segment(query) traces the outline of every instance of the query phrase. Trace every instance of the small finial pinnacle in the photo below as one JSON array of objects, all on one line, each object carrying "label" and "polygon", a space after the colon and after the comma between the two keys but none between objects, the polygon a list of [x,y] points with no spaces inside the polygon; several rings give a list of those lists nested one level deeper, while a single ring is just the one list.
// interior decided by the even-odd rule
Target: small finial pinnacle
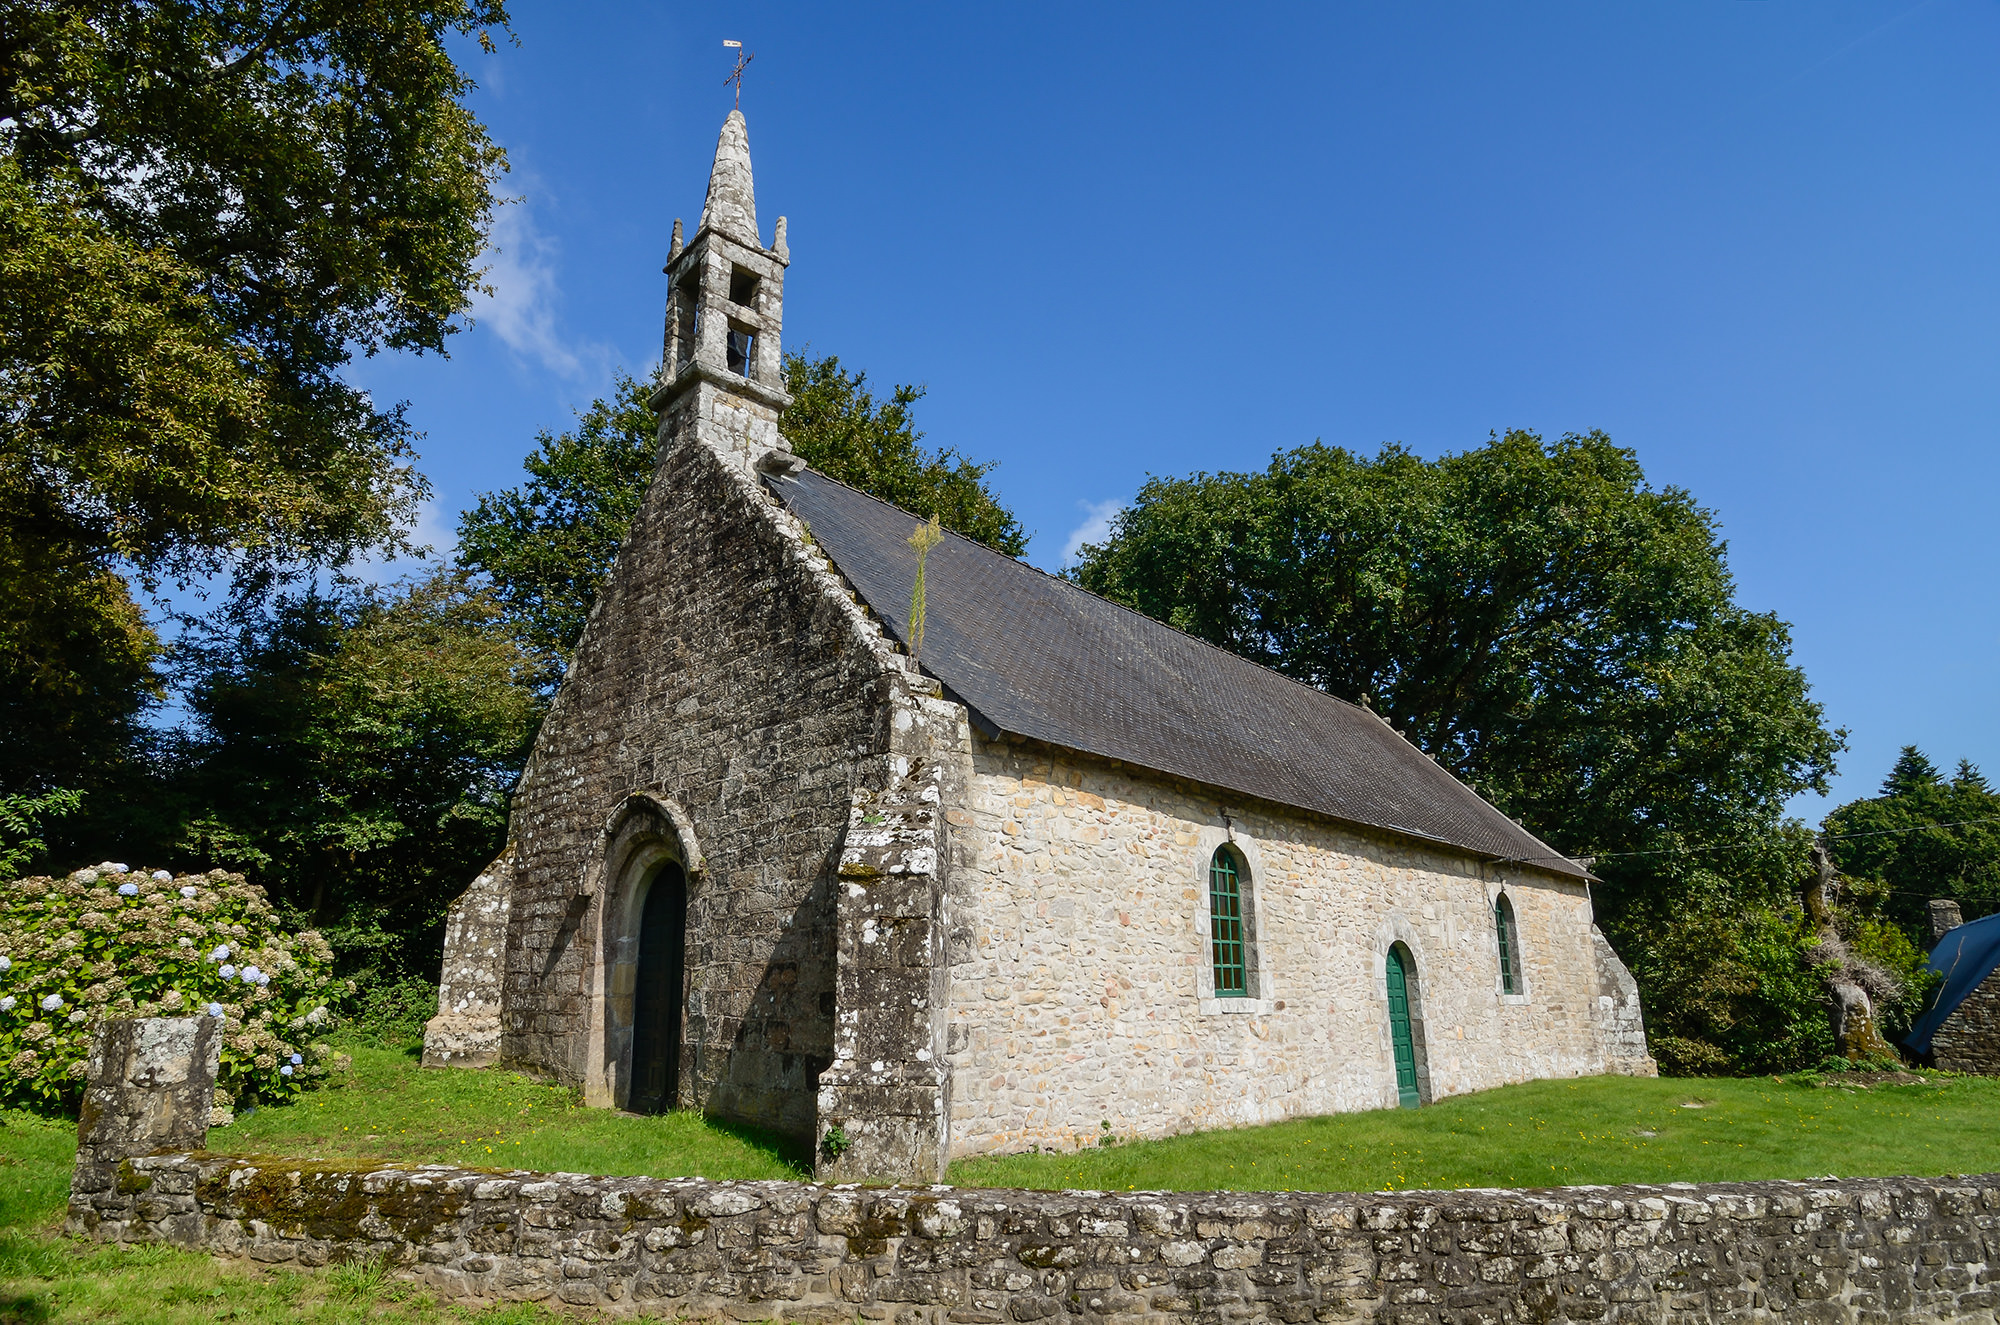
[{"label": "small finial pinnacle", "polygon": [[780,262],[789,263],[789,253],[787,237],[787,217],[779,216],[776,222],[773,246],[773,251]]},{"label": "small finial pinnacle", "polygon": [[684,245],[682,220],[676,216],[673,222],[670,245],[669,264],[682,252]]}]

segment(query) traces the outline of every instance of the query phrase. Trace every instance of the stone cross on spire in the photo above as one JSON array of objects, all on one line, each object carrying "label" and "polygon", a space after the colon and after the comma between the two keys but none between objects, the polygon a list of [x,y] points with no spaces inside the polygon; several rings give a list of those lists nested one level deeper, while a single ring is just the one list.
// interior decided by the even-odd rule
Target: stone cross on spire
[{"label": "stone cross on spire", "polygon": [[745,121],[741,112],[733,110],[725,121],[720,134],[703,212],[698,228],[711,228],[752,247],[761,247],[755,208],[754,188]]}]

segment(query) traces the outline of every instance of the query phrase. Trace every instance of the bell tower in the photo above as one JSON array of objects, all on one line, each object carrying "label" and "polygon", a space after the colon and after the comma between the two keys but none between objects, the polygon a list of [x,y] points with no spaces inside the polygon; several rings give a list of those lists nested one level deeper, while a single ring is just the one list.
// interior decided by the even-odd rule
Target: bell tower
[{"label": "bell tower", "polygon": [[792,400],[783,387],[781,337],[784,274],[789,262],[785,217],[778,218],[771,248],[761,246],[746,126],[741,111],[732,111],[721,129],[702,216],[692,238],[683,243],[681,221],[675,219],[666,273],[669,283],[660,383],[649,400],[660,417],[660,454],[690,440],[698,440],[747,474],[763,468],[792,471],[801,466],[778,433],[778,418]]}]

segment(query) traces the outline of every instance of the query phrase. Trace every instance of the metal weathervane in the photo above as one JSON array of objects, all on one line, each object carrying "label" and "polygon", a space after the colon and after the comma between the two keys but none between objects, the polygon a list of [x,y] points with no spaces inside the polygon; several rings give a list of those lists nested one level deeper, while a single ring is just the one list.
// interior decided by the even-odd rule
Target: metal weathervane
[{"label": "metal weathervane", "polygon": [[742,54],[742,42],[734,40],[724,40],[723,44],[725,48],[734,49],[739,52],[736,64],[730,75],[725,78],[725,85],[735,83],[735,108],[740,110],[741,87],[743,74],[748,65],[754,58],[754,53]]}]

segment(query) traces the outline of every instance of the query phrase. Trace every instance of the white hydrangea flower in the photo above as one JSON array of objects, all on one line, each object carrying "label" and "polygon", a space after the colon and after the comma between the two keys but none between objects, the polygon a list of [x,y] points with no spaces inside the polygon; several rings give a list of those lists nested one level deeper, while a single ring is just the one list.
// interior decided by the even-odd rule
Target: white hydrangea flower
[{"label": "white hydrangea flower", "polygon": [[179,890],[182,898],[192,900],[198,895],[198,889],[194,886],[190,885],[186,885]]},{"label": "white hydrangea flower", "polygon": [[64,1001],[59,994],[51,994],[42,999],[39,1006],[45,1011],[56,1011],[64,1006]]},{"label": "white hydrangea flower", "polygon": [[122,875],[130,872],[127,865],[120,863],[106,863],[99,868],[108,873]]},{"label": "white hydrangea flower", "polygon": [[237,968],[231,964],[225,963],[219,968],[219,973],[223,978],[228,979],[234,978],[237,973]]},{"label": "white hydrangea flower", "polygon": [[162,870],[155,870],[151,876],[155,881],[166,882],[171,880],[172,876],[168,871]]},{"label": "white hydrangea flower", "polygon": [[13,996],[9,995],[7,996],[0,996],[0,1012],[10,1011],[17,1005],[17,999]]},{"label": "white hydrangea flower", "polygon": [[121,896],[129,897],[136,896],[139,891],[137,883],[127,882],[120,885],[117,891]]},{"label": "white hydrangea flower", "polygon": [[4,974],[11,969],[11,958],[0,954],[0,974]]},{"label": "white hydrangea flower", "polygon": [[177,939],[177,946],[184,949],[191,949],[193,946],[193,940],[185,936],[183,936]]}]

